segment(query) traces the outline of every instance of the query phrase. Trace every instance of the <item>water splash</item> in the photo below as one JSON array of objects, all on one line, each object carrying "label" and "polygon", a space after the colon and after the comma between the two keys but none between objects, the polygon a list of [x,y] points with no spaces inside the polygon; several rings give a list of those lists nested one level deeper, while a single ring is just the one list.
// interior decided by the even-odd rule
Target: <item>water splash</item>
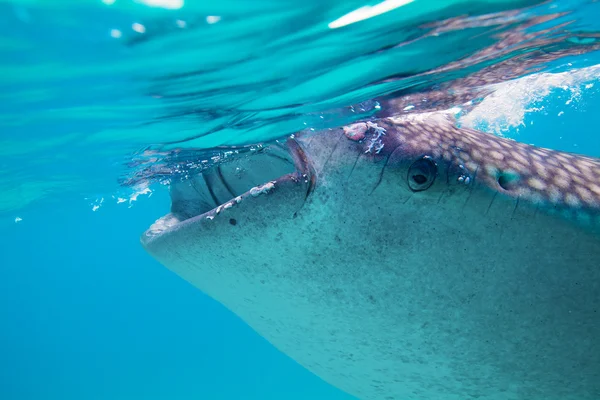
[{"label": "water splash", "polygon": [[[570,107],[575,107],[580,101],[584,93],[593,89],[600,76],[600,64],[593,66],[556,73],[540,73],[497,84],[491,85],[492,93],[486,97],[469,112],[461,116],[459,120],[462,126],[478,129],[504,136],[525,125],[527,115],[532,113],[547,112],[544,103],[551,95],[555,97],[563,96],[567,98],[564,105]],[[562,110],[559,115],[565,114]]]}]

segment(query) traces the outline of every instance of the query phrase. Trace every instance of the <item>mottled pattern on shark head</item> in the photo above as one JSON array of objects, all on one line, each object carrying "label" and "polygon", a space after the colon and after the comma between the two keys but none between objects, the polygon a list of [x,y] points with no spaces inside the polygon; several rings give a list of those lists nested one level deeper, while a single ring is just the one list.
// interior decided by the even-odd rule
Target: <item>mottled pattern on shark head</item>
[{"label": "mottled pattern on shark head", "polygon": [[600,212],[600,161],[590,157],[540,148],[470,129],[456,127],[453,118],[444,114],[430,114],[387,118],[374,122],[355,124],[344,128],[346,138],[357,142],[357,149],[380,159],[399,157],[412,161],[422,157],[429,157],[436,162],[446,164],[444,179],[449,180],[448,184],[461,184],[467,186],[484,183],[492,191],[530,203],[549,211],[558,211],[566,217],[573,217],[584,223],[593,222]]}]

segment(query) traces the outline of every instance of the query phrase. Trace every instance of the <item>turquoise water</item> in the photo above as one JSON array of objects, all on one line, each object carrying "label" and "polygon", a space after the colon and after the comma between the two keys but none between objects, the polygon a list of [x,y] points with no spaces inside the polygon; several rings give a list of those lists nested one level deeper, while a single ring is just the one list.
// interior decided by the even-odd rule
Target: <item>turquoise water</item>
[{"label": "turquoise water", "polygon": [[[360,22],[337,28],[332,23],[368,1],[253,1],[189,2],[173,11],[130,1],[28,1],[0,1],[0,130],[1,167],[0,226],[2,241],[0,256],[0,399],[262,399],[351,398],[314,376],[271,346],[238,318],[151,259],[139,245],[139,235],[168,208],[167,179],[182,173],[175,150],[197,165],[222,152],[214,147],[253,144],[282,137],[304,129],[324,130],[389,109],[391,98],[412,93],[415,97],[509,58],[559,49],[582,50],[540,65],[533,78],[494,87],[496,98],[473,109],[458,109],[461,123],[536,145],[600,157],[598,76],[600,59],[595,46],[599,30],[600,3],[589,1],[549,2],[527,1],[453,1],[442,6],[436,1],[417,1]],[[475,59],[469,59],[498,42],[498,35],[536,17],[547,16],[521,31],[534,34],[523,45]],[[482,16],[494,12],[495,23],[442,30],[463,15]],[[413,102],[406,112],[418,112],[420,103]],[[465,96],[481,96],[468,85]],[[513,13],[508,10],[527,6],[533,7]]]}]

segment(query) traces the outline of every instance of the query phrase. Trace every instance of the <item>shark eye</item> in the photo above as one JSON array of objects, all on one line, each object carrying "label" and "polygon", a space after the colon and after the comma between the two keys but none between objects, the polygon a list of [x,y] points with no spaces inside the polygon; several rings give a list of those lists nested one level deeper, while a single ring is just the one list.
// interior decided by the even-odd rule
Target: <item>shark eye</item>
[{"label": "shark eye", "polygon": [[408,173],[408,184],[410,189],[415,192],[426,190],[433,184],[437,175],[437,166],[433,160],[429,156],[425,156],[414,162],[409,168]]}]

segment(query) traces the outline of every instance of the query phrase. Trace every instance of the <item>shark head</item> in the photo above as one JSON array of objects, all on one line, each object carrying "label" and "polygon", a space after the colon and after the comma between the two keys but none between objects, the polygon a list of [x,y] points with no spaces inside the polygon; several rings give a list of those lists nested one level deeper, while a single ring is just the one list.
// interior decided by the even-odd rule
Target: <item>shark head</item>
[{"label": "shark head", "polygon": [[221,165],[171,187],[172,211],[149,228],[141,240],[147,251],[168,268],[230,309],[280,350],[328,382],[361,399],[462,399],[466,398],[513,399],[597,399],[600,392],[600,160],[538,148],[457,126],[442,113],[400,118],[386,118],[310,135],[299,135],[283,144],[274,144],[262,153]]}]

